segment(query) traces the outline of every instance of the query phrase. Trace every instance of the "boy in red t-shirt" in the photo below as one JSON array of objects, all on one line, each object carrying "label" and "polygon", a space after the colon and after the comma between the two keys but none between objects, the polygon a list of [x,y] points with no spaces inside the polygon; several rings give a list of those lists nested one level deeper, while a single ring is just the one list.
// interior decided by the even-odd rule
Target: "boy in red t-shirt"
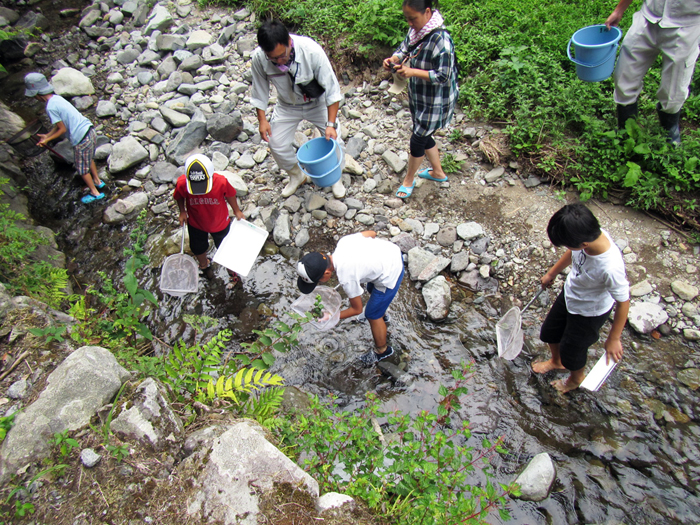
[{"label": "boy in red t-shirt", "polygon": [[[199,263],[199,268],[208,279],[213,277],[211,261],[206,254],[209,247],[208,235],[211,234],[217,249],[230,230],[230,220],[226,202],[230,205],[237,219],[245,219],[237,203],[236,191],[224,176],[214,172],[213,162],[204,155],[197,154],[189,157],[186,161],[186,173],[178,178],[173,196],[180,210],[179,221],[182,226],[187,221],[191,249]],[[234,285],[240,280],[235,272],[228,270]]]}]

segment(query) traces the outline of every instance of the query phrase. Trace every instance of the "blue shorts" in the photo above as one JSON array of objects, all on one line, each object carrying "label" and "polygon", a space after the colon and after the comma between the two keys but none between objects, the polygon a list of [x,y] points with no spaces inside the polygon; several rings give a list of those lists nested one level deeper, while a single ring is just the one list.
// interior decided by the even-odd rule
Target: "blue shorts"
[{"label": "blue shorts", "polygon": [[368,320],[375,320],[383,318],[390,304],[397,293],[402,281],[404,274],[404,268],[403,268],[395,286],[391,289],[387,289],[383,292],[381,292],[371,283],[367,283],[367,289],[370,294],[370,298],[365,307],[365,315]]}]

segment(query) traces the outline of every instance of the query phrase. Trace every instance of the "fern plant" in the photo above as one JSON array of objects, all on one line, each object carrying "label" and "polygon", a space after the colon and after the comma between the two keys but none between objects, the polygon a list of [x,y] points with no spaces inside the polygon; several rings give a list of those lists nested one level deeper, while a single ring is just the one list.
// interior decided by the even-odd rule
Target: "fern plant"
[{"label": "fern plant", "polygon": [[223,376],[219,377],[216,382],[210,380],[207,386],[206,394],[209,401],[216,399],[229,399],[238,406],[243,415],[250,416],[262,421],[267,419],[275,414],[281,405],[285,389],[279,388],[285,380],[280,376],[263,370],[258,370],[254,368],[242,368],[235,374],[227,377]]}]

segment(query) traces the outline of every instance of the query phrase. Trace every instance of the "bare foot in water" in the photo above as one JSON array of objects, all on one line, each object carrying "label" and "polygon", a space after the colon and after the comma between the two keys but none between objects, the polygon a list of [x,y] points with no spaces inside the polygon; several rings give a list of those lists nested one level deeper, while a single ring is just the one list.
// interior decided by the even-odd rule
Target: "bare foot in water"
[{"label": "bare foot in water", "polygon": [[532,364],[532,368],[535,373],[542,374],[554,370],[565,370],[566,368],[562,365],[556,365],[550,358],[550,360],[538,362]]},{"label": "bare foot in water", "polygon": [[572,382],[570,377],[565,380],[561,379],[553,381],[550,384],[558,391],[562,393],[566,393],[579,387],[579,384]]}]

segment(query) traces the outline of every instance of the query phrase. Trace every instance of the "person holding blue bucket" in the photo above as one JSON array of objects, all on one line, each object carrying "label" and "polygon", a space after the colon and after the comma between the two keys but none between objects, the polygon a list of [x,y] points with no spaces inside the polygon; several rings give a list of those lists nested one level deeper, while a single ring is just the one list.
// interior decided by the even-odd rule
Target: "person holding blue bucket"
[{"label": "person holding blue bucket", "polygon": [[[339,83],[328,58],[320,45],[310,38],[291,34],[279,20],[267,20],[260,26],[257,36],[259,47],[253,52],[251,65],[252,77],[252,89],[251,104],[256,108],[261,138],[269,144],[271,152],[279,167],[287,172],[290,178],[281,195],[286,198],[292,195],[308,179],[297,164],[297,160],[293,146],[295,132],[300,122],[306,120],[317,126],[327,140],[338,139],[338,126],[337,117],[341,95]],[[270,95],[270,82],[277,89],[277,100],[271,120],[267,121],[266,112]],[[332,187],[333,195],[337,198],[343,198],[346,190],[339,179]]]},{"label": "person holding blue bucket", "polygon": [[[644,0],[641,9],[634,14],[632,25],[623,40],[620,53],[613,76],[615,85],[614,98],[617,105],[618,127],[622,129],[629,118],[635,118],[638,113],[638,97],[641,91],[644,77],[658,56],[662,55],[661,80],[657,95],[657,111],[660,123],[667,133],[667,141],[674,144],[680,144],[680,115],[682,107],[689,94],[689,87],[699,53],[700,35],[700,0]],[[621,0],[604,24],[609,28],[618,25],[632,0]]]},{"label": "person holding blue bucket", "polygon": [[[442,183],[448,179],[440,163],[438,148],[432,134],[450,123],[458,96],[457,81],[457,65],[453,42],[443,23],[443,19],[437,9],[437,0],[403,0],[403,12],[410,29],[408,35],[393,55],[383,61],[383,67],[409,80],[408,85],[409,105],[413,122],[413,130],[410,142],[410,154],[406,176],[395,196],[404,199],[410,197],[415,186],[414,176]],[[432,166],[417,173],[425,155]]]}]

